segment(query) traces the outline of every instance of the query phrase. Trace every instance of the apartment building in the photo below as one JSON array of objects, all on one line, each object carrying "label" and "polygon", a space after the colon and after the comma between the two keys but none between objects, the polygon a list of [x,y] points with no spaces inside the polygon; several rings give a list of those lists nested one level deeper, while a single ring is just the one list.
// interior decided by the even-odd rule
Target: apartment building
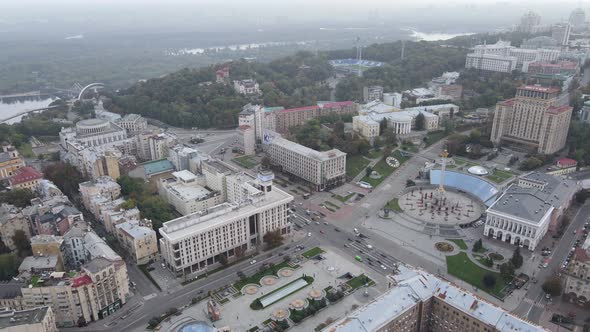
[{"label": "apartment building", "polygon": [[43,178],[43,174],[32,167],[26,166],[15,170],[15,175],[8,179],[10,189],[27,189],[33,192],[35,192],[39,190],[40,183]]},{"label": "apartment building", "polygon": [[401,265],[399,274],[390,276],[392,287],[386,292],[375,299],[344,317],[337,320],[322,330],[326,332],[347,332],[368,331],[391,332],[418,332],[429,331],[440,332],[445,331],[456,332],[471,331],[475,332],[518,331],[527,332],[548,331],[542,327],[526,321],[479,297],[447,281],[418,269],[411,269]]},{"label": "apartment building", "polygon": [[573,108],[569,106],[556,106],[557,98],[560,92],[558,88],[535,86],[521,86],[517,91],[515,98],[501,102],[496,105],[495,114],[492,128],[491,141],[497,144],[506,143],[523,147],[530,150],[534,150],[542,154],[552,154],[562,149],[565,145]]},{"label": "apartment building", "polygon": [[16,246],[13,240],[13,237],[17,231],[23,231],[28,240],[31,236],[30,227],[28,218],[23,214],[21,209],[9,204],[3,203],[0,206],[0,240],[11,250],[16,250]]},{"label": "apartment building", "polygon": [[172,163],[177,171],[188,170],[189,168],[189,160],[199,155],[199,151],[197,150],[181,144],[169,148],[168,153],[168,158]]},{"label": "apartment building", "polygon": [[[287,109],[275,111],[276,117],[276,125],[275,127],[277,132],[287,132],[292,127],[306,124],[310,120],[322,116],[326,116],[332,114],[341,115],[356,114],[358,110],[358,104],[351,101],[344,101],[342,102],[321,102],[316,105]],[[274,132],[276,130],[269,127],[267,129]]]},{"label": "apartment building", "polygon": [[205,271],[210,267],[218,264],[222,255],[230,259],[260,247],[264,244],[264,236],[267,232],[279,230],[283,235],[290,234],[290,224],[288,220],[288,206],[294,197],[272,185],[273,177],[272,173],[264,172],[253,178],[244,173],[239,176],[229,176],[228,196],[231,200],[205,210],[166,222],[159,230],[161,236],[160,243],[161,255],[170,269],[178,276],[188,276]]},{"label": "apartment building", "polygon": [[169,148],[177,144],[177,138],[175,135],[168,133],[160,133],[162,134],[153,135],[148,138],[147,142],[149,147],[150,155],[150,160],[158,160],[168,158]]},{"label": "apartment building", "polygon": [[63,247],[63,237],[59,236],[51,235],[37,235],[30,238],[31,246],[31,250],[34,256],[57,256],[57,271],[63,271],[64,267],[64,260],[62,251],[66,249]]},{"label": "apartment building", "polygon": [[583,305],[586,305],[590,299],[590,238],[588,238],[582,246],[575,249],[572,259],[564,271],[565,279],[564,294],[568,296],[570,301]]},{"label": "apartment building", "polygon": [[473,68],[478,70],[487,71],[499,72],[506,73],[510,73],[517,68],[518,59],[513,56],[507,56],[492,54],[477,54],[473,53],[471,54],[467,54],[465,68]]},{"label": "apartment building", "polygon": [[[181,215],[188,215],[208,208],[224,202],[224,196],[225,186],[217,181],[217,179],[210,171],[210,176],[198,176],[187,170],[177,172],[173,172],[171,177],[159,179],[158,188],[159,195],[163,198],[178,211]],[[219,189],[215,190],[208,189],[207,179],[211,180],[210,187],[215,187]]]},{"label": "apartment building", "polygon": [[122,118],[116,121],[117,124],[131,134],[134,134],[142,131],[147,130],[147,120],[141,116],[137,114],[127,114]]},{"label": "apartment building", "polygon": [[119,242],[127,251],[134,260],[135,264],[146,264],[156,259],[158,254],[158,248],[156,234],[152,228],[151,223],[145,223],[145,221],[135,220],[131,220],[116,225],[116,235]]},{"label": "apartment building", "polygon": [[279,134],[275,133],[272,139],[267,141],[264,148],[274,165],[279,165],[283,171],[307,182],[316,190],[321,191],[336,187],[344,183],[346,179],[346,154],[338,149],[334,149],[327,151],[317,151],[283,138]]},{"label": "apartment building", "polygon": [[383,87],[381,86],[367,86],[363,87],[363,100],[365,103],[370,102],[376,100],[382,100],[383,96]]},{"label": "apartment building", "polygon": [[125,263],[120,259],[113,261],[103,257],[97,257],[82,266],[79,272],[74,274],[63,272],[56,272],[39,275],[27,280],[27,285],[21,289],[25,308],[31,309],[43,306],[51,307],[55,315],[56,325],[60,327],[72,327],[98,320],[106,317],[122,307],[126,303],[129,292],[129,282]]},{"label": "apartment building", "polygon": [[11,145],[5,142],[2,146],[2,152],[0,152],[0,180],[8,178],[13,176],[18,169],[25,166],[25,162],[20,156],[17,150]]},{"label": "apartment building", "polygon": [[104,197],[110,200],[114,200],[121,196],[121,188],[119,184],[112,178],[107,176],[101,176],[93,180],[85,182],[79,184],[79,191],[82,197],[82,201],[87,210],[91,211],[96,217],[99,213],[96,211],[91,203],[91,199],[99,196]]},{"label": "apartment building", "polygon": [[548,230],[555,230],[567,208],[569,207],[578,188],[575,182],[571,180],[557,177],[545,173],[533,172],[519,178],[517,183],[511,184],[499,198],[487,209],[484,235],[522,247],[525,247],[532,251],[546,234]]},{"label": "apartment building", "polygon": [[7,332],[58,332],[55,320],[55,316],[51,308],[47,306],[26,310],[0,309],[0,330]]}]

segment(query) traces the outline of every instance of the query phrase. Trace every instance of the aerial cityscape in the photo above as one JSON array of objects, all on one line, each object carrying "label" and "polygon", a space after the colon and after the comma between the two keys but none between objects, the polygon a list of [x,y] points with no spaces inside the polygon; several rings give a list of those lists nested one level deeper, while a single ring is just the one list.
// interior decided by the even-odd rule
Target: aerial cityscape
[{"label": "aerial cityscape", "polygon": [[[0,71],[0,330],[9,332],[162,331],[168,332],[301,331],[347,332],[504,331],[590,331],[590,68],[590,3],[458,1],[440,3],[400,1],[399,9],[386,2],[316,4],[307,0],[276,5],[266,0],[191,3],[183,0],[127,0],[116,2],[58,0],[54,7],[37,0],[0,4]],[[126,20],[133,11],[137,17],[132,29]]]}]

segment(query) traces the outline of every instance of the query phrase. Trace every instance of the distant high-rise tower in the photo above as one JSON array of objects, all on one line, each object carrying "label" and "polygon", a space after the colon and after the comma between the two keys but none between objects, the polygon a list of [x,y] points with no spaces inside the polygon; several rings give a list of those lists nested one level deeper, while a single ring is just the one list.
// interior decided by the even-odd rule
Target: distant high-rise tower
[{"label": "distant high-rise tower", "polygon": [[541,16],[536,13],[532,11],[529,11],[522,16],[520,24],[518,28],[518,31],[528,33],[533,33],[538,32],[538,28],[540,25],[541,20]]},{"label": "distant high-rise tower", "polygon": [[362,57],[362,46],[360,41],[360,37],[357,37],[356,41],[357,55],[357,60],[358,72],[357,74],[360,78],[362,75],[361,63]]},{"label": "distant high-rise tower", "polygon": [[569,22],[575,30],[581,27],[585,24],[585,14],[584,10],[580,8],[575,8],[572,12],[569,19]]}]

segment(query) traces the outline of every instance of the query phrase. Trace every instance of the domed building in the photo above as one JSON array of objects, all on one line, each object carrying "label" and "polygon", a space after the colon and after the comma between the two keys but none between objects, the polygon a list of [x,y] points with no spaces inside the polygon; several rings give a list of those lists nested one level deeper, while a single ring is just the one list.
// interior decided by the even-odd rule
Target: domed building
[{"label": "domed building", "polygon": [[63,148],[69,151],[68,142],[75,141],[89,147],[108,145],[114,143],[127,139],[127,133],[125,129],[115,123],[102,119],[95,118],[91,119],[82,120],[76,123],[75,128],[62,128],[60,135],[60,142]]}]

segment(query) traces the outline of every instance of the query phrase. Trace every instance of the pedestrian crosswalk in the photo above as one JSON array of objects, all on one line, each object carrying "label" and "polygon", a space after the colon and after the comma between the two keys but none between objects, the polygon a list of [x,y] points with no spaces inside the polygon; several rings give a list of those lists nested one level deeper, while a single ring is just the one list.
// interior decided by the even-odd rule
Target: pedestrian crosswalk
[{"label": "pedestrian crosswalk", "polygon": [[545,308],[545,304],[544,304],[540,302],[535,302],[534,300],[525,297],[523,301],[533,306],[538,307],[538,308],[543,309]]}]

